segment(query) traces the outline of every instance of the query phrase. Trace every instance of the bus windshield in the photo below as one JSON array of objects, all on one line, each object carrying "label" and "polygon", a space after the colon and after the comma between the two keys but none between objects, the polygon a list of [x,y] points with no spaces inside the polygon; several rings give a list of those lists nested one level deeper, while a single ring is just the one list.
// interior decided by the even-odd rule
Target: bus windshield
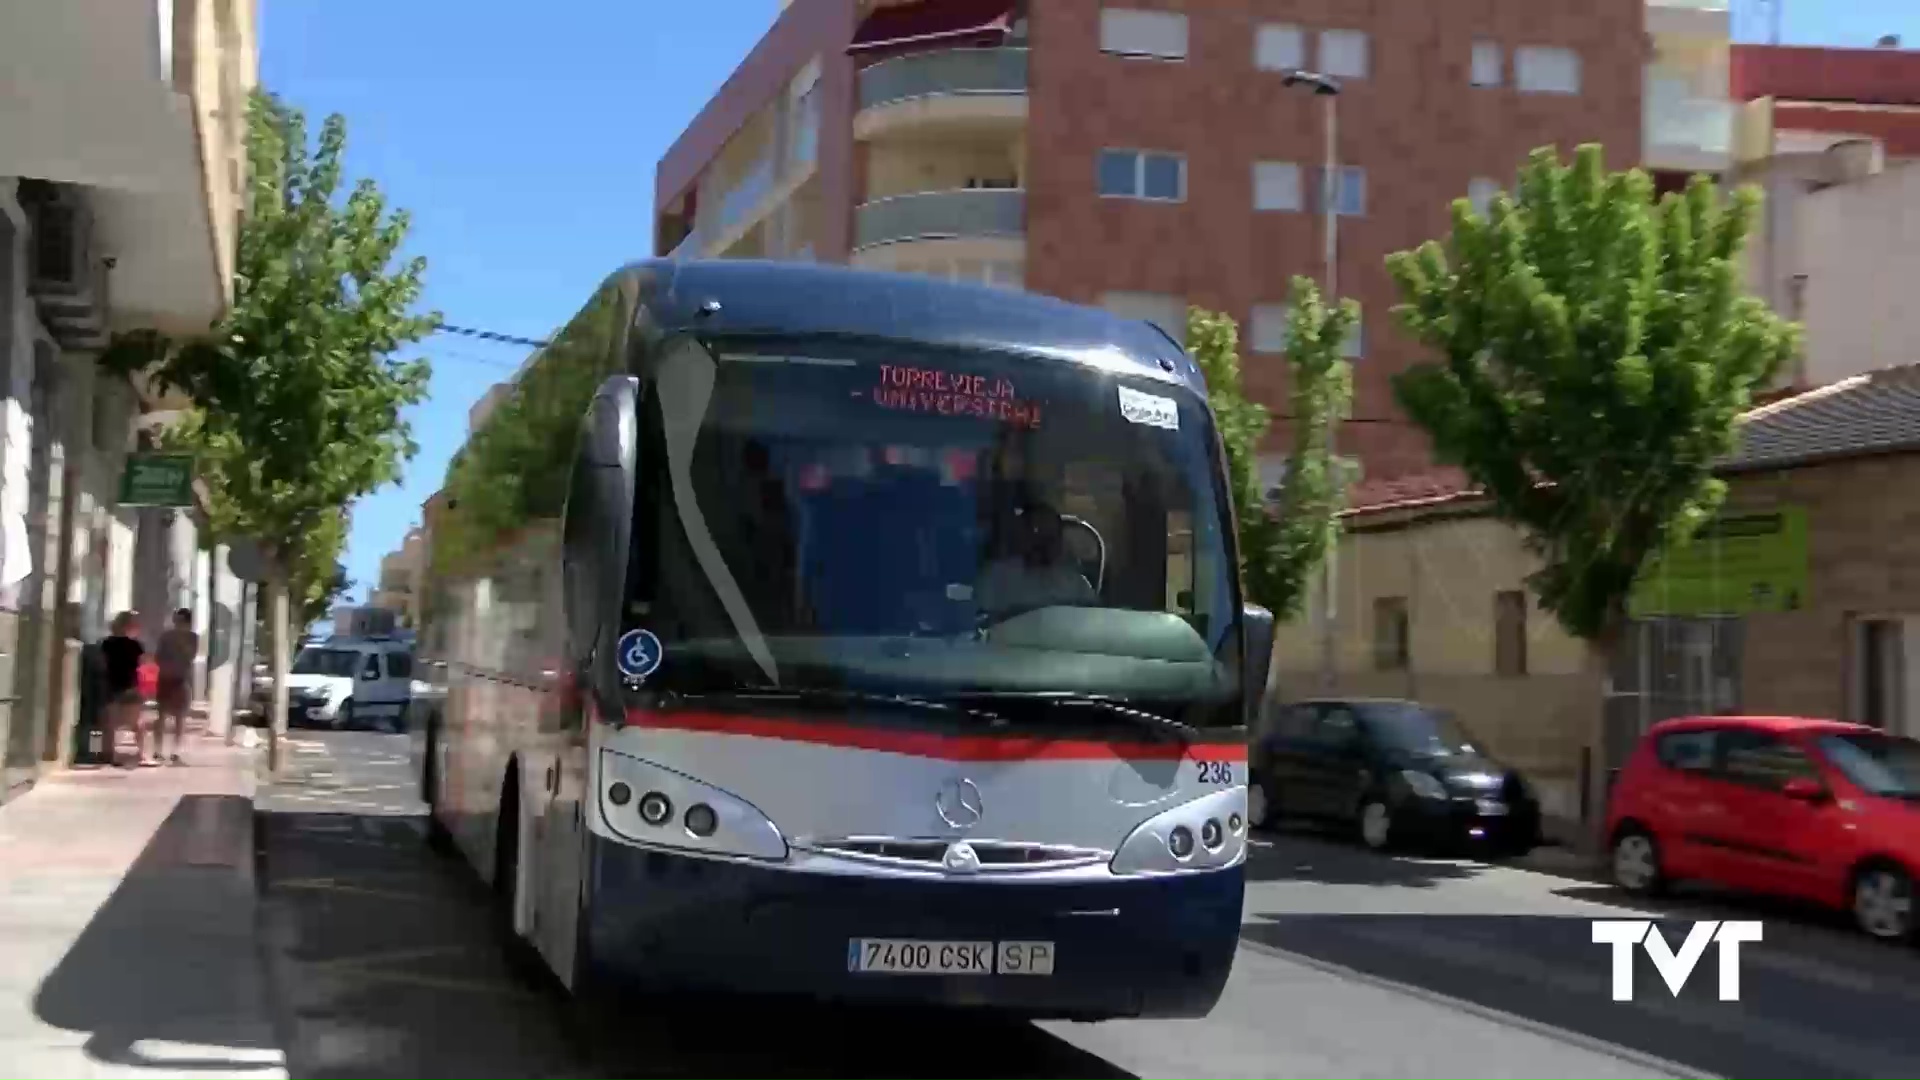
[{"label": "bus windshield", "polygon": [[628,624],[658,635],[666,656],[647,684],[688,691],[823,687],[949,698],[1063,694],[1169,702],[1189,721],[1238,724],[1239,619],[1210,416],[1198,396],[1167,382],[1060,359],[824,340],[694,342],[686,338],[659,353],[643,424]]}]

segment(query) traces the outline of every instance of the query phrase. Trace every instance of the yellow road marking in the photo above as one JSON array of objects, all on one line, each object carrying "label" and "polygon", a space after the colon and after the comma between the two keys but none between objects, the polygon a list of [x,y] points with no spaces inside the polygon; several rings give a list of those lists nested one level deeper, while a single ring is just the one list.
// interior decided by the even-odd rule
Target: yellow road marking
[{"label": "yellow road marking", "polygon": [[534,991],[502,983],[471,979],[444,978],[405,972],[390,972],[355,968],[339,969],[347,972],[354,978],[369,981],[414,985],[433,989],[473,993],[491,994],[515,999],[532,1000],[541,996]]},{"label": "yellow road marking", "polygon": [[355,955],[334,957],[306,962],[311,966],[324,969],[370,967],[379,965],[465,955],[472,951],[464,946],[438,946],[427,948],[394,949]]},{"label": "yellow road marking", "polygon": [[416,902],[431,902],[440,898],[427,894],[402,892],[343,884],[328,878],[292,879],[270,883],[270,887],[288,889],[345,893]]}]

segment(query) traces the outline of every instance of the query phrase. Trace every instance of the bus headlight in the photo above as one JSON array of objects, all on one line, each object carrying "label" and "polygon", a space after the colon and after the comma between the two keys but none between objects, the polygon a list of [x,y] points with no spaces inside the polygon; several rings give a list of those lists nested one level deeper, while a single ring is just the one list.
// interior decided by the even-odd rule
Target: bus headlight
[{"label": "bus headlight", "polygon": [[[788,856],[788,845],[779,830],[764,813],[742,798],[654,763],[604,749],[599,757],[599,818],[616,838],[646,846],[780,861]],[[679,807],[688,807],[683,818],[674,814]],[[635,800],[631,793],[636,791],[646,793]]]},{"label": "bus headlight", "polygon": [[1229,830],[1221,828],[1221,821],[1244,817],[1246,808],[1246,788],[1235,787],[1199,798],[1159,813],[1138,825],[1120,846],[1109,866],[1113,873],[1123,875],[1216,869],[1233,865],[1245,857],[1245,830]]}]

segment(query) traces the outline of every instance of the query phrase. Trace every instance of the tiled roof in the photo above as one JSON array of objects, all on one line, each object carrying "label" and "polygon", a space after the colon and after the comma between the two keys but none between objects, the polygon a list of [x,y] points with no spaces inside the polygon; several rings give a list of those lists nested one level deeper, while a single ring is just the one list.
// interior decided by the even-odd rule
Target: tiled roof
[{"label": "tiled roof", "polygon": [[[1894,450],[1920,450],[1920,363],[1885,369],[1807,390],[1768,393],[1741,418],[1739,448],[1719,465],[1722,472],[1756,471]],[[1481,493],[1458,468],[1438,467],[1420,474],[1364,480],[1351,491],[1345,516],[1363,516],[1387,511],[1422,509],[1475,498]]]},{"label": "tiled roof", "polygon": [[1728,471],[1750,471],[1799,465],[1823,460],[1906,449],[1920,450],[1920,365],[1903,365],[1856,376],[1752,409],[1741,418],[1739,447],[1720,467]]},{"label": "tiled roof", "polygon": [[1362,480],[1349,494],[1348,513],[1366,513],[1428,505],[1457,498],[1472,493],[1474,489],[1463,471],[1449,467],[1437,467],[1426,472],[1401,476]]}]

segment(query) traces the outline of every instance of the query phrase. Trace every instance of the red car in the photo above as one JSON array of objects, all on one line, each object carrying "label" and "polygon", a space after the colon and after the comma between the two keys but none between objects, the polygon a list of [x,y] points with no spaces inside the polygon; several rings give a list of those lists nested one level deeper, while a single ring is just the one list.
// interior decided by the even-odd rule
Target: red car
[{"label": "red car", "polygon": [[1607,817],[1614,881],[1631,892],[1652,892],[1677,879],[1699,880],[1742,890],[1799,898],[1850,911],[1862,930],[1877,938],[1911,941],[1916,936],[1915,880],[1920,874],[1920,742],[1860,725],[1804,718],[1711,716],[1676,719],[1656,724],[1645,735],[1617,780]]}]

